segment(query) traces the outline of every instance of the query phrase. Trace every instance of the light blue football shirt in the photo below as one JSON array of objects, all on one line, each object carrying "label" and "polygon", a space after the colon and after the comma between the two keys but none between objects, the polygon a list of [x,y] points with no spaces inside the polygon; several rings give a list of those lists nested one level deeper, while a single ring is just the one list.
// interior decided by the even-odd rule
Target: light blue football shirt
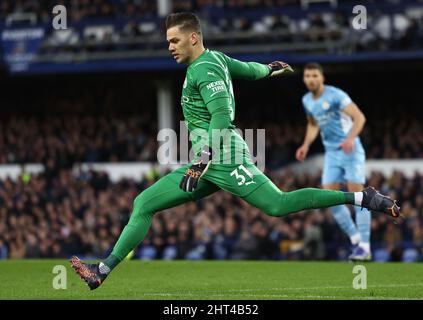
[{"label": "light blue football shirt", "polygon": [[[325,88],[320,98],[314,99],[311,92],[305,94],[302,99],[303,104],[306,114],[314,118],[319,127],[322,141],[326,151],[336,150],[340,149],[339,145],[346,139],[353,125],[352,119],[346,113],[342,112],[352,101],[348,94],[342,90],[333,86],[325,85]],[[360,138],[356,137],[355,144],[361,146]]]}]

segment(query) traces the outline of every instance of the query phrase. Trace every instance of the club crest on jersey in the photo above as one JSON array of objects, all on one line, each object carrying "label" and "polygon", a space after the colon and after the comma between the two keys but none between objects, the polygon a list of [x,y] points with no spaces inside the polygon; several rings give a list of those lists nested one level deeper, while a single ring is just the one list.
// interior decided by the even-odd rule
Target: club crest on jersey
[{"label": "club crest on jersey", "polygon": [[325,100],[322,104],[322,107],[324,110],[328,110],[330,106],[328,102],[326,101]]}]

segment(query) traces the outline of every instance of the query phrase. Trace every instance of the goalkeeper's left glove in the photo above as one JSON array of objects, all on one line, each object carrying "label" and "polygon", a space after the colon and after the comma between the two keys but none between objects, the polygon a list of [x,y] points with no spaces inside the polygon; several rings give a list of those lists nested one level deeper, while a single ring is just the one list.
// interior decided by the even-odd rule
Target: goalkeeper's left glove
[{"label": "goalkeeper's left glove", "polygon": [[205,146],[201,152],[199,160],[197,161],[188,168],[187,169],[181,179],[179,186],[181,189],[187,192],[193,192],[197,186],[199,180],[207,171],[212,159],[213,155],[213,151],[209,146]]},{"label": "goalkeeper's left glove", "polygon": [[268,77],[273,77],[278,76],[288,71],[291,72],[293,72],[293,70],[290,65],[284,62],[280,61],[275,61],[269,64],[268,65],[269,69],[269,73]]}]

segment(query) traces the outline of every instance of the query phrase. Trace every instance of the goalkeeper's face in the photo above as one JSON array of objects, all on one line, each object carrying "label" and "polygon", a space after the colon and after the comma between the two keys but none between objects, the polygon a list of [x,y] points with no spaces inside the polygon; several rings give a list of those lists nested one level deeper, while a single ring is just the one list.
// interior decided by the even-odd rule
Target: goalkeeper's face
[{"label": "goalkeeper's face", "polygon": [[169,44],[168,48],[171,54],[177,63],[189,63],[193,60],[192,58],[194,55],[194,49],[199,40],[198,34],[194,32],[184,31],[180,30],[179,26],[175,26],[167,29],[167,40]]},{"label": "goalkeeper's face", "polygon": [[317,69],[305,69],[304,72],[303,76],[303,80],[308,90],[312,92],[316,92],[320,89],[324,82],[324,78],[322,73]]}]

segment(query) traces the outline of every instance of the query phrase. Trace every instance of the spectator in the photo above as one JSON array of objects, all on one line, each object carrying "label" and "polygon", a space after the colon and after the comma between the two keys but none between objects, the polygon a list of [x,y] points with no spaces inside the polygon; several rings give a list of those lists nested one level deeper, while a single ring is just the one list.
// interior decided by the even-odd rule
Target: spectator
[{"label": "spectator", "polygon": [[244,228],[241,233],[241,236],[237,242],[233,244],[232,252],[229,259],[240,260],[245,260],[254,259],[258,255],[258,251],[259,245],[257,240],[250,232],[247,228]]},{"label": "spectator", "polygon": [[4,240],[0,238],[0,259],[7,259],[8,257],[8,250],[7,245],[6,245]]},{"label": "spectator", "polygon": [[[59,169],[57,176],[48,176],[44,174],[33,175],[27,183],[22,180],[0,180],[0,232],[0,257],[17,258],[65,258],[75,254],[96,258],[106,255],[111,249],[130,214],[133,199],[139,191],[148,186],[146,180],[139,183],[127,180],[112,184],[105,173],[86,174],[73,172],[69,169]],[[145,241],[141,244],[136,256],[142,259],[286,259],[343,259],[343,245],[346,241],[335,224],[329,210],[318,210],[302,213],[281,220],[263,215],[260,211],[224,192],[219,192],[211,197],[177,207],[155,215],[151,229]],[[396,172],[389,178],[376,171],[368,180],[376,187],[388,193],[392,190],[399,196],[406,219],[395,226],[385,215],[374,215],[372,219],[372,241],[376,247],[386,247],[392,259],[402,259],[403,249],[412,247],[420,255],[423,243],[422,227],[423,219],[423,175],[416,173],[412,179],[406,177],[400,172]],[[304,187],[318,179],[319,173],[314,176],[304,175],[298,176],[288,171],[282,175],[271,172],[270,177],[286,190]],[[104,176],[105,183],[99,183],[98,176]]]}]

